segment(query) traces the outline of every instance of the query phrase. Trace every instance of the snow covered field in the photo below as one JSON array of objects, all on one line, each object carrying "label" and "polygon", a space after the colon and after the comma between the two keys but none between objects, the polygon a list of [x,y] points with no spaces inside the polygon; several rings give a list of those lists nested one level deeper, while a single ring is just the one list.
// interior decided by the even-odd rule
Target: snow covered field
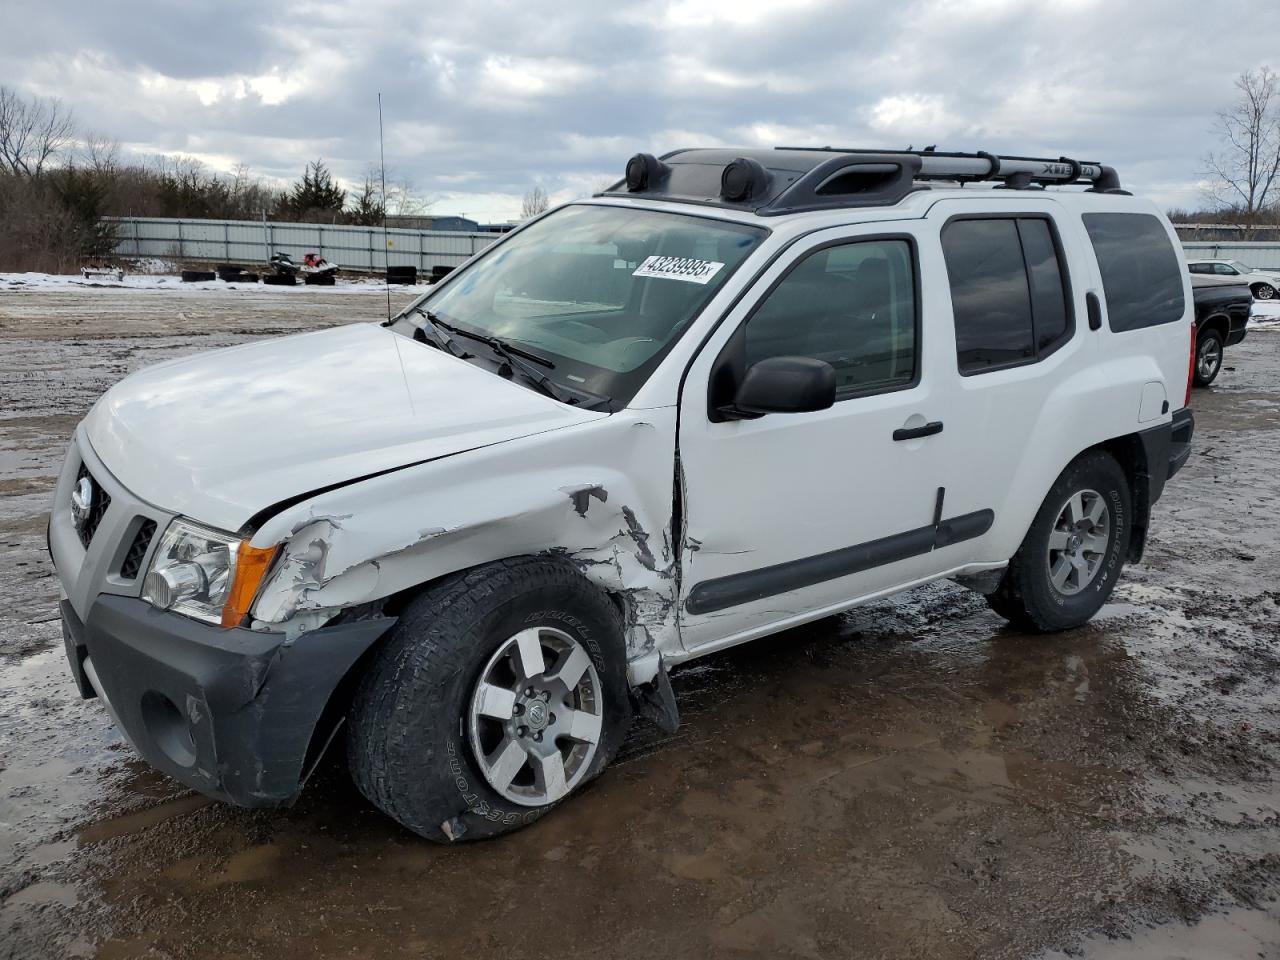
[{"label": "snow covered field", "polygon": [[[203,282],[185,283],[176,275],[144,274],[127,274],[121,282],[111,278],[94,277],[86,278],[79,275],[54,275],[39,273],[0,273],[0,291],[19,290],[58,292],[81,291],[88,289],[140,291],[197,292],[209,290],[231,291],[278,292],[285,296],[300,291],[327,293],[366,293],[383,290],[387,285],[381,280],[372,278],[340,279],[331,287],[304,285],[301,281],[294,287],[246,283],[228,283],[218,280]],[[406,290],[404,286],[392,285],[393,290]]]}]

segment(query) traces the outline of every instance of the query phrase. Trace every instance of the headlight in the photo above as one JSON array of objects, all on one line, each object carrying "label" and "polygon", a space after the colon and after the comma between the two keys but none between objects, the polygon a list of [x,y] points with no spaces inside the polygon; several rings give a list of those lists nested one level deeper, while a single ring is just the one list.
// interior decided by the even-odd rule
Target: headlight
[{"label": "headlight", "polygon": [[160,609],[174,611],[206,622],[228,626],[240,625],[276,552],[276,548],[258,549],[232,535],[202,527],[181,519],[175,519],[166,530],[154,555],[143,585],[142,598]]}]

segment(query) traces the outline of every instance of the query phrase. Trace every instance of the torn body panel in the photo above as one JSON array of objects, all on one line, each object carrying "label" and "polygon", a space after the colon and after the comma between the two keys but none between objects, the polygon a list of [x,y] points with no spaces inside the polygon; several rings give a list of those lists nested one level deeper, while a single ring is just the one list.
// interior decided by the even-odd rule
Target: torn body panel
[{"label": "torn body panel", "polygon": [[629,661],[643,661],[653,654],[679,651],[676,556],[672,543],[675,408],[623,412],[541,436],[510,441],[377,477],[322,494],[273,516],[254,534],[253,544],[284,544],[283,555],[254,604],[255,626],[292,633],[295,625],[397,594],[457,571],[513,556],[551,554],[568,558],[590,579],[621,602],[625,614]]}]

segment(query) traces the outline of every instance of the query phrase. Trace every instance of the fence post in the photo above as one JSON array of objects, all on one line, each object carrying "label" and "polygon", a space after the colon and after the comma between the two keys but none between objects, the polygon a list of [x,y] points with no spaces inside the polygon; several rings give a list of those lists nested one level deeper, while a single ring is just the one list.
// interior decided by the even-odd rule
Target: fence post
[{"label": "fence post", "polygon": [[229,223],[224,220],[224,259],[229,262],[231,258],[230,251],[229,228]]},{"label": "fence post", "polygon": [[185,259],[184,242],[183,238],[182,221],[180,218],[177,222],[178,244],[178,253],[179,259]]},{"label": "fence post", "polygon": [[318,224],[318,254],[321,259],[324,259],[324,224]]},{"label": "fence post", "polygon": [[137,218],[133,218],[133,222],[135,241],[136,256],[141,257],[142,255],[140,228],[139,222]]}]

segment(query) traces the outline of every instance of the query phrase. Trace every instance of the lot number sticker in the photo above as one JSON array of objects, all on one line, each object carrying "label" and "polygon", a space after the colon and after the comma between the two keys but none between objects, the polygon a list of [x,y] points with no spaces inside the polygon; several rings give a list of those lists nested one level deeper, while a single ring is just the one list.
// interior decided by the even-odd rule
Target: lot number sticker
[{"label": "lot number sticker", "polygon": [[697,259],[668,256],[649,256],[632,274],[636,277],[650,277],[677,280],[705,285],[724,267],[724,263]]}]

